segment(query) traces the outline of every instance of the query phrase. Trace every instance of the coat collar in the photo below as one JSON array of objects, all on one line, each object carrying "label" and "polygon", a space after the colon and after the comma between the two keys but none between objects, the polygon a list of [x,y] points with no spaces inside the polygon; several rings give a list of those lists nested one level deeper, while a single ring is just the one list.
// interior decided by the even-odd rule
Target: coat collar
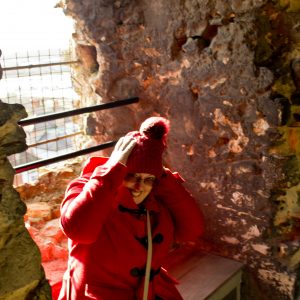
[{"label": "coat collar", "polygon": [[145,208],[151,212],[151,211],[155,212],[159,212],[159,205],[157,201],[152,192],[151,192],[145,200],[139,205],[137,205],[134,201],[132,196],[126,187],[122,186],[118,189],[117,199],[117,203],[121,204],[124,207],[128,209],[138,210],[144,208]]}]

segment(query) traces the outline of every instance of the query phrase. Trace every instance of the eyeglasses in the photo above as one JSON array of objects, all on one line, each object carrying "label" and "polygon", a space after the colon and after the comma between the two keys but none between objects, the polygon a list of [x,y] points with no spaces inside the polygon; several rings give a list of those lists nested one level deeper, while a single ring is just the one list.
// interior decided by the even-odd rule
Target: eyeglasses
[{"label": "eyeglasses", "polygon": [[135,184],[137,183],[152,187],[156,181],[156,178],[154,176],[143,178],[139,175],[135,173],[130,173],[126,175],[125,180],[126,181],[130,183],[134,183]]}]

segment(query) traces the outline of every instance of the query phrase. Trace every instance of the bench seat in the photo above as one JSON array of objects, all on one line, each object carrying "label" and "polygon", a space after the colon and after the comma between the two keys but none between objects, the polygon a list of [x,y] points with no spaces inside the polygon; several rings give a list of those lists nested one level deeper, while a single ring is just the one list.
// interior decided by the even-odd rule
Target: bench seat
[{"label": "bench seat", "polygon": [[240,287],[243,264],[234,260],[203,252],[191,252],[182,250],[184,251],[175,251],[171,254],[169,270],[170,274],[176,278],[179,282],[178,289],[185,300],[236,300],[240,300]]}]

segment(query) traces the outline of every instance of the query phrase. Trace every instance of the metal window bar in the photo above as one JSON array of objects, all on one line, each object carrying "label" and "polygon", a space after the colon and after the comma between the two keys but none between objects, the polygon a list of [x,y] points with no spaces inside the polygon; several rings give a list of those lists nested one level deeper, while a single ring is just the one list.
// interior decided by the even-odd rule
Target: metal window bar
[{"label": "metal window bar", "polygon": [[23,119],[18,122],[19,125],[23,126],[49,121],[58,119],[82,114],[106,109],[113,108],[121,106],[138,102],[139,98],[138,97],[134,97],[132,98],[125,99],[121,100],[118,100],[102,104],[92,106],[84,108],[77,109],[45,115],[37,117]]},{"label": "metal window bar", "polygon": [[24,69],[38,68],[45,67],[55,66],[66,65],[75,64],[79,62],[78,60],[74,61],[70,61],[60,62],[44,64],[33,64],[21,66],[10,67],[2,68],[2,71],[8,71]]},{"label": "metal window bar", "polygon": [[[57,119],[76,115],[85,113],[113,108],[135,103],[139,101],[139,97],[127,98],[129,99],[118,100],[107,103],[92,106],[63,112],[50,114],[42,116],[31,118],[27,118],[19,121],[18,124],[24,126]],[[76,151],[62,155],[47,159],[40,160],[25,164],[14,167],[16,174],[27,171],[47,165],[79,156],[87,154],[108,148],[113,147],[117,141],[110,141],[99,145]]]},{"label": "metal window bar", "polygon": [[[60,49],[53,49],[22,51],[15,53],[3,53],[0,59],[3,71],[3,76],[0,82],[0,99],[8,103],[20,103],[25,107],[29,117],[37,116],[77,108],[79,97],[73,87],[72,69],[70,65],[77,64],[77,59],[73,50],[70,44],[70,48]],[[10,156],[9,159],[13,166],[48,158],[76,150],[76,146],[75,137],[80,140],[83,133],[80,116],[77,116],[36,124],[26,128],[28,150],[21,153],[17,153]],[[15,181],[16,185],[26,182],[31,182],[37,179],[39,170],[35,169],[21,174],[15,177]]]}]

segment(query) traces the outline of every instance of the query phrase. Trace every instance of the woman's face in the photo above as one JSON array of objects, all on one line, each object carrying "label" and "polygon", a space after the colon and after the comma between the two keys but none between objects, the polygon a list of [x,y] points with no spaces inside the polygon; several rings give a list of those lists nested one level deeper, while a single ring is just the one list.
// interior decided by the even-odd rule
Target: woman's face
[{"label": "woman's face", "polygon": [[155,176],[147,173],[130,173],[126,175],[126,176],[123,183],[125,187],[129,190],[136,204],[139,204],[144,201],[151,191],[155,182]]}]

